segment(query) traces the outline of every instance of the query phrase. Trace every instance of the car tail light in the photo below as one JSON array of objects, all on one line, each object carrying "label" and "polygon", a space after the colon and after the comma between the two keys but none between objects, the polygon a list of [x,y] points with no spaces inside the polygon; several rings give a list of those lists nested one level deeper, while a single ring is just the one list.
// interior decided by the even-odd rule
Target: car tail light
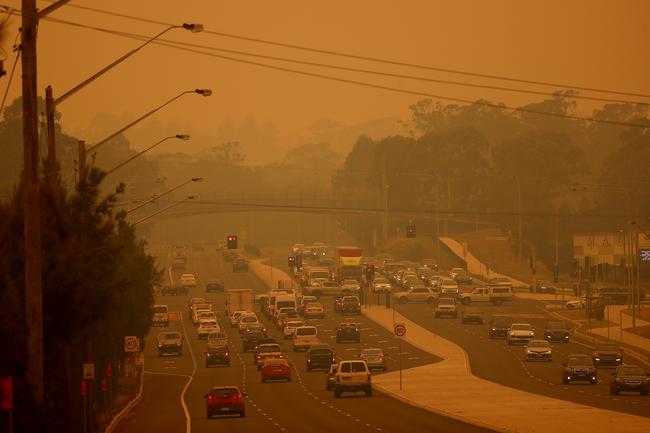
[{"label": "car tail light", "polygon": [[384,360],[384,355],[380,355],[379,358],[379,360]]}]

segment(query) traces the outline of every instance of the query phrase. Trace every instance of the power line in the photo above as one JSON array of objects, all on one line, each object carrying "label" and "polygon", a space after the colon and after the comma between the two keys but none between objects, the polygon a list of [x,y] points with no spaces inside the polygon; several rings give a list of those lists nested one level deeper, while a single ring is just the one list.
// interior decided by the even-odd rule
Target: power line
[{"label": "power line", "polygon": [[[183,46],[246,56],[271,60],[344,71],[369,74],[381,76],[459,86],[519,93],[554,97],[557,96],[557,92],[549,92],[532,90],[520,89],[509,87],[479,84],[450,80],[446,80],[427,77],[379,71],[367,69],[350,67],[283,57],[267,55],[200,44],[191,43],[162,38],[157,39],[157,41]],[[49,21],[75,26],[79,25],[90,29],[117,34],[128,37],[148,39],[143,35],[119,31],[93,26],[88,26],[73,22],[54,18],[50,18]],[[579,95],[577,94],[569,96],[574,99],[580,99],[594,101],[627,104],[647,104],[647,102]]]},{"label": "power line", "polygon": [[[541,111],[522,107],[516,107],[479,100],[475,101],[468,99],[442,95],[419,91],[405,89],[344,78],[337,77],[318,73],[305,71],[238,58],[202,51],[187,47],[180,43],[174,43],[159,41],[153,41],[154,44],[202,55],[245,64],[301,75],[377,89],[386,90],[393,92],[456,102],[472,105],[479,105],[487,107],[524,113],[548,116],[588,122],[634,127],[646,129],[650,128],[650,124],[647,125],[613,120],[599,119],[567,114]],[[46,19],[50,21],[98,31],[141,41],[151,39],[147,36],[118,31],[51,18]]]},{"label": "power line", "polygon": [[[204,33],[232,39],[242,40],[257,43],[276,46],[310,52],[360,60],[433,71],[474,77],[513,82],[558,88],[568,88],[578,90],[601,93],[606,93],[627,96],[650,98],[650,94],[605,89],[538,80],[531,80],[499,75],[473,72],[398,61],[396,60],[353,54],[292,44],[216,31],[204,30]],[[171,23],[125,14],[74,4],[67,4],[66,6],[94,12],[148,23],[168,26],[172,25]]]},{"label": "power line", "polygon": [[[208,200],[195,200],[186,202],[194,206],[203,205],[209,205],[231,207],[248,207],[264,209],[285,209],[319,211],[340,211],[377,212],[378,215],[386,210],[382,207],[374,207],[336,206],[297,205],[273,203],[256,203],[232,201]],[[629,218],[644,219],[648,215],[604,214],[585,214],[530,212],[524,212],[520,213],[511,211],[486,211],[439,209],[438,214],[448,216],[462,215],[469,216],[510,216],[521,215],[525,217],[551,217],[555,218],[556,216],[570,218],[607,218],[611,219],[622,218],[629,220]],[[431,209],[402,209],[390,208],[387,212],[395,213],[431,216]]]}]

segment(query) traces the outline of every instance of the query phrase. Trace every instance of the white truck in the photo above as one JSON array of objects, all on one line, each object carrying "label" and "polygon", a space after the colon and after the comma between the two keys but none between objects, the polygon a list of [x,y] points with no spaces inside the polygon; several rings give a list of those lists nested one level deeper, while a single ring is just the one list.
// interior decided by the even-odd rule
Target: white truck
[{"label": "white truck", "polygon": [[496,286],[479,287],[472,290],[472,292],[459,294],[459,299],[461,303],[467,305],[473,302],[490,302],[496,305],[500,305],[505,301],[511,300],[513,295],[511,286],[502,285],[494,285]]},{"label": "white truck", "polygon": [[247,311],[253,311],[254,299],[254,295],[252,289],[230,289],[226,291],[225,310],[226,315],[229,316],[232,312],[240,310]]}]

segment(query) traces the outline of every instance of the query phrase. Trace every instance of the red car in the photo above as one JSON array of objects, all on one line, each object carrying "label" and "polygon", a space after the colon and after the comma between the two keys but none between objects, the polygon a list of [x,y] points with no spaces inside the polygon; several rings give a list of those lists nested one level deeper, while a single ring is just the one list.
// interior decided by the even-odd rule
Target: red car
[{"label": "red car", "polygon": [[269,380],[285,380],[289,382],[291,381],[291,368],[287,360],[283,358],[268,358],[270,359],[265,359],[262,367],[260,371],[261,373],[261,382],[263,383]]},{"label": "red car", "polygon": [[241,393],[237,386],[214,386],[206,396],[206,404],[207,418],[209,419],[216,415],[227,414],[231,414],[235,413],[240,415],[240,417],[245,417],[245,393]]}]

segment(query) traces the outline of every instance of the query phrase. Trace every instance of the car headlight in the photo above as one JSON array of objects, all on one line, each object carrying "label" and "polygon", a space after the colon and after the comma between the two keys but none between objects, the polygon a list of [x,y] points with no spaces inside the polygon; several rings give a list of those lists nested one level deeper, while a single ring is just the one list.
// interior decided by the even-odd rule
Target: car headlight
[{"label": "car headlight", "polygon": [[532,354],[534,352],[530,350],[526,350],[527,355],[528,354]]},{"label": "car headlight", "polygon": [[494,328],[491,328],[492,331],[496,331],[496,328],[492,327]]}]

